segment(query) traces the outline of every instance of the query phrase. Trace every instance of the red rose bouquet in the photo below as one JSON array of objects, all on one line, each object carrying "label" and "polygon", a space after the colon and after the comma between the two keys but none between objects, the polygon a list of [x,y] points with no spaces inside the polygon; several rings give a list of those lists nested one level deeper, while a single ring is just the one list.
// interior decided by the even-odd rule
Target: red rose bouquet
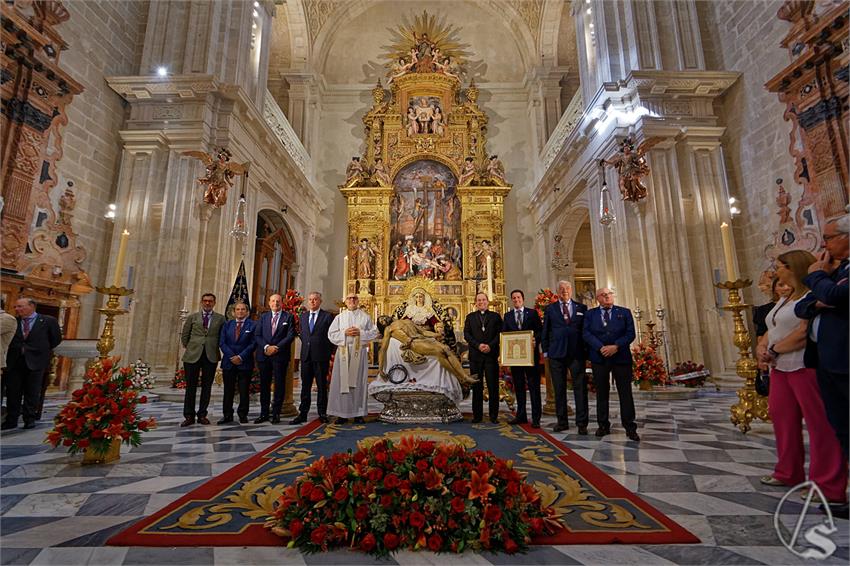
[{"label": "red rose bouquet", "polygon": [[410,436],[397,443],[384,439],[369,446],[360,446],[357,452],[339,453],[315,461],[295,483],[285,488],[270,524],[274,532],[289,539],[288,546],[307,552],[316,552],[345,546],[378,556],[385,556],[398,549],[425,550],[462,553],[466,548],[514,553],[526,549],[532,536],[549,533],[561,527],[552,509],[543,505],[540,495],[509,462],[496,457],[491,452],[471,451],[452,443],[441,443]]},{"label": "red rose bouquet", "polygon": [[179,389],[186,389],[185,369],[181,368],[176,370],[173,378],[171,387]]},{"label": "red rose bouquet", "polygon": [[72,393],[72,398],[61,410],[54,419],[54,429],[47,434],[47,442],[55,447],[62,443],[72,455],[86,449],[104,455],[115,438],[133,446],[141,445],[141,433],[157,426],[154,418],[145,419],[140,416],[136,405],[147,402],[147,398],[139,395],[139,390],[134,387],[132,379],[133,370],[129,367],[119,368],[115,366],[118,358],[111,358],[98,362],[87,371],[83,386]]},{"label": "red rose bouquet", "polygon": [[535,307],[542,321],[545,309],[551,304],[558,301],[557,295],[549,288],[539,289],[535,299]]},{"label": "red rose bouquet", "polygon": [[294,317],[294,321],[296,334],[300,335],[300,315],[306,311],[306,309],[303,305],[304,301],[304,297],[297,291],[292,289],[288,289],[285,294],[282,301],[282,311],[289,313]]},{"label": "red rose bouquet", "polygon": [[664,362],[653,348],[642,343],[632,348],[633,366],[633,379],[634,383],[645,382],[655,385],[667,385],[669,382]]},{"label": "red rose bouquet", "polygon": [[678,384],[693,388],[702,387],[706,379],[710,375],[710,371],[706,370],[703,364],[699,364],[689,360],[687,361],[678,363],[671,372],[671,381]]}]

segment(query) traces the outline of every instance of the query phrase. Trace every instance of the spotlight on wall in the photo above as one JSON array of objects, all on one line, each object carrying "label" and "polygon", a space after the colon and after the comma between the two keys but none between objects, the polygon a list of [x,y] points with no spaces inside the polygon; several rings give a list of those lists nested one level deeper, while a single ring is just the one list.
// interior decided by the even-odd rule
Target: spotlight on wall
[{"label": "spotlight on wall", "polygon": [[737,205],[737,200],[735,197],[731,197],[727,200],[730,206],[730,213],[733,217],[741,213],[740,209]]},{"label": "spotlight on wall", "polygon": [[165,77],[168,75],[168,71],[167,67],[163,66],[159,66],[156,70],[157,75],[160,77]]},{"label": "spotlight on wall", "polygon": [[253,6],[256,8],[258,8],[260,5],[258,1],[254,1]]},{"label": "spotlight on wall", "polygon": [[104,217],[110,220],[114,220],[116,213],[117,209],[117,205],[113,203],[109,203],[111,204],[108,204],[107,211],[104,215]]},{"label": "spotlight on wall", "polygon": [[281,213],[285,214],[288,213],[288,205],[285,205],[280,209]]}]

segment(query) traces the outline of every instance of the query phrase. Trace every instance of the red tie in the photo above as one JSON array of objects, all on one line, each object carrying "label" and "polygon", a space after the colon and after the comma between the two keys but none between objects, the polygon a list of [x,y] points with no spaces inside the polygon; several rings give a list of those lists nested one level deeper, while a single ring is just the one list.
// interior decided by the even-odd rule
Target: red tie
[{"label": "red tie", "polygon": [[23,318],[23,337],[26,339],[30,331],[30,322],[29,318],[25,318],[24,320]]},{"label": "red tie", "polygon": [[235,336],[236,340],[238,340],[241,334],[242,327],[243,323],[242,321],[237,321]]},{"label": "red tie", "polygon": [[562,308],[564,319],[569,325],[570,321],[569,307],[568,303],[564,302],[563,304],[562,302]]}]

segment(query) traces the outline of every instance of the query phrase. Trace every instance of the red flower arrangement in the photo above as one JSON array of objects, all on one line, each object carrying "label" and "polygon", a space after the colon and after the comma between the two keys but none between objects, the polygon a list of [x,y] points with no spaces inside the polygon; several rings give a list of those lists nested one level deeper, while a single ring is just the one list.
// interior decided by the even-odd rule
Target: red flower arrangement
[{"label": "red flower arrangement", "polygon": [[536,296],[534,309],[536,309],[542,321],[546,307],[553,303],[558,301],[558,296],[549,288],[545,288],[539,290]]},{"label": "red flower arrangement", "polygon": [[300,315],[306,311],[306,308],[303,306],[304,298],[297,290],[290,289],[285,292],[282,302],[282,309],[283,311],[291,314],[294,318],[295,330],[297,335],[300,335]]},{"label": "red flower arrangement", "polygon": [[702,387],[706,379],[710,375],[710,371],[706,370],[703,364],[699,364],[689,360],[687,361],[678,363],[671,372],[671,381],[692,388]]},{"label": "red flower arrangement", "polygon": [[664,362],[654,349],[642,343],[632,348],[633,366],[633,381],[636,383],[643,382],[647,382],[653,385],[667,385],[669,382]]},{"label": "red flower arrangement", "polygon": [[186,369],[180,368],[175,371],[175,374],[172,380],[172,388],[182,389],[186,389],[185,370]]},{"label": "red flower arrangement", "polygon": [[346,546],[377,556],[383,556],[402,548],[461,553],[467,548],[514,553],[526,549],[532,536],[553,532],[561,527],[552,509],[542,505],[540,495],[509,462],[496,457],[490,452],[465,450],[462,446],[409,436],[396,443],[386,439],[360,448],[354,453],[338,453],[314,462],[294,484],[286,487],[270,524],[274,532],[290,539],[288,546],[307,552],[326,551],[330,548]]},{"label": "red flower arrangement", "polygon": [[48,433],[46,441],[55,447],[62,443],[72,455],[86,449],[98,454],[106,454],[114,438],[133,446],[141,445],[141,433],[155,427],[155,418],[142,419],[136,405],[147,402],[147,398],[139,395],[131,379],[133,371],[130,367],[116,368],[117,358],[110,358],[94,364],[87,372],[83,386],[72,393],[72,399],[61,410],[54,419],[54,429]]}]

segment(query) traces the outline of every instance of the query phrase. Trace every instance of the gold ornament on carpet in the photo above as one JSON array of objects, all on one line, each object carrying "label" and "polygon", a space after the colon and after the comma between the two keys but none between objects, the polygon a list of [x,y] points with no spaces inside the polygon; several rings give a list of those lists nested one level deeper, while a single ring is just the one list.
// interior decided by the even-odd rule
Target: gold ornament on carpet
[{"label": "gold ornament on carpet", "polygon": [[758,364],[751,354],[751,341],[749,333],[743,319],[742,312],[752,306],[742,301],[739,291],[752,285],[752,280],[737,279],[736,281],[730,281],[714,284],[718,288],[728,290],[729,294],[729,302],[721,308],[732,312],[734,327],[734,343],[739,350],[739,358],[736,364],[736,373],[745,380],[744,386],[737,391],[739,402],[731,406],[731,422],[735,425],[744,433],[750,430],[750,423],[755,417],[765,422],[770,422],[767,403],[767,398],[757,394],[755,387],[755,380],[758,370]]},{"label": "gold ornament on carpet", "polygon": [[225,205],[227,201],[227,190],[233,186],[233,178],[240,175],[247,176],[249,163],[247,162],[242,164],[230,162],[231,155],[230,151],[223,147],[216,150],[215,157],[203,151],[185,151],[182,155],[196,158],[202,161],[206,167],[206,176],[198,179],[198,183],[204,188],[203,202],[207,203],[215,208],[219,208]]}]

